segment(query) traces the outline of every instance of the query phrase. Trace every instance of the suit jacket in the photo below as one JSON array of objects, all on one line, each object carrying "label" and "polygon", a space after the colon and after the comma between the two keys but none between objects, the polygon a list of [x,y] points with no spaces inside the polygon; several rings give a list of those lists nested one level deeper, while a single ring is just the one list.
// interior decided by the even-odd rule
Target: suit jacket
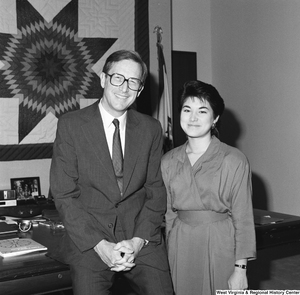
[{"label": "suit jacket", "polygon": [[107,267],[92,248],[103,239],[112,242],[118,242],[115,233],[116,219],[122,227],[125,239],[138,237],[149,240],[149,245],[143,248],[136,259],[137,265],[141,263],[162,269],[168,269],[168,265],[166,252],[161,235],[161,226],[166,208],[166,191],[161,177],[160,164],[162,153],[162,130],[159,122],[151,117],[128,109],[127,117],[124,161],[123,195],[121,196],[117,183],[106,139],[102,120],[98,105],[99,101],[89,107],[66,114],[59,119],[56,138],[53,149],[50,177],[50,184],[56,207],[60,214],[66,229],[66,233],[63,238],[60,251],[62,261],[71,264],[77,264],[94,269],[106,269]]}]

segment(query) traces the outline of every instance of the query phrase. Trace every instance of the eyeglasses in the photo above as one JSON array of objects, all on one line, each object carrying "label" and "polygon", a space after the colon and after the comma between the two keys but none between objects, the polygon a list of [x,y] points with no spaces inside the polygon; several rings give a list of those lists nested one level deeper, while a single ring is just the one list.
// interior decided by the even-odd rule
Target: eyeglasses
[{"label": "eyeglasses", "polygon": [[143,84],[141,80],[136,78],[133,78],[131,77],[127,79],[122,75],[117,73],[109,74],[105,73],[106,75],[110,77],[110,83],[114,86],[121,86],[126,80],[129,89],[133,90],[134,91],[138,91],[142,88]]}]

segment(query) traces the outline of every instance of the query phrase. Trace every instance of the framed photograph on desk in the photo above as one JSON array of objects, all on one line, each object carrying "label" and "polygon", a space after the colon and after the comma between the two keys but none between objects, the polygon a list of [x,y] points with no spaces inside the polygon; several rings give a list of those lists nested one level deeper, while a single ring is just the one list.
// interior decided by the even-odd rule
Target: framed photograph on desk
[{"label": "framed photograph on desk", "polygon": [[13,178],[10,180],[11,184],[11,189],[16,191],[14,192],[16,192],[17,201],[21,201],[34,200],[36,195],[37,196],[41,196],[40,178],[38,177],[27,177],[25,178]]}]

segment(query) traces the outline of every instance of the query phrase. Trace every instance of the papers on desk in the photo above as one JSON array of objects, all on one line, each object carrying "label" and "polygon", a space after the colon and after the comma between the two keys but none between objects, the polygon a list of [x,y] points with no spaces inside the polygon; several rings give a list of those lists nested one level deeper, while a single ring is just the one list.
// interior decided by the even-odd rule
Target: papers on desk
[{"label": "papers on desk", "polygon": [[39,243],[29,238],[14,238],[12,239],[8,239],[0,240],[0,256],[5,257],[11,257],[15,256],[22,255],[29,253],[41,251],[46,251],[47,249],[48,248]]},{"label": "papers on desk", "polygon": [[269,215],[258,215],[254,214],[254,223],[257,225],[266,225],[278,223],[278,222],[282,222],[284,220],[283,218],[279,218],[273,217]]}]

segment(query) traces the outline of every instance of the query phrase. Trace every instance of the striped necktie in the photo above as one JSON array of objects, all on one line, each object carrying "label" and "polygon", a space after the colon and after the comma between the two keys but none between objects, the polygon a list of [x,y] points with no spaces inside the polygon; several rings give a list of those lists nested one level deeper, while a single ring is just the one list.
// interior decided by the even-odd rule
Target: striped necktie
[{"label": "striped necktie", "polygon": [[120,191],[122,194],[123,186],[123,156],[121,142],[120,137],[119,120],[114,118],[113,123],[115,126],[115,131],[113,137],[113,139],[112,160],[114,168],[115,173]]}]

